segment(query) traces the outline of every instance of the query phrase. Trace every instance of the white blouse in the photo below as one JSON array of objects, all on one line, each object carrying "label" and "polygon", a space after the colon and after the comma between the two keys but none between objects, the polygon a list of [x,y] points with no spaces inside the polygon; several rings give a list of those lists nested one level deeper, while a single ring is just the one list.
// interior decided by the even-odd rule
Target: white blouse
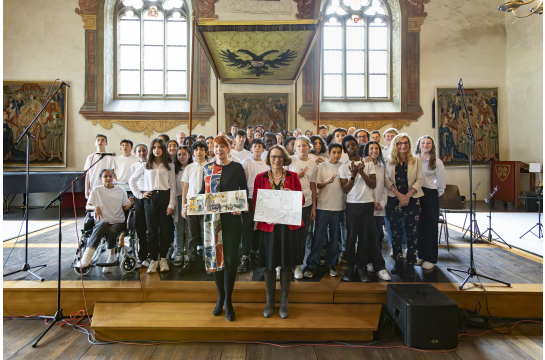
[{"label": "white blouse", "polygon": [[155,163],[152,163],[152,169],[146,169],[145,164],[137,169],[133,174],[129,180],[129,186],[134,195],[139,199],[142,199],[142,193],[137,185],[139,179],[143,176],[142,191],[170,190],[170,198],[168,207],[172,209],[176,209],[176,192],[175,173],[174,164],[170,164],[170,170],[167,169],[162,163],[157,166]]},{"label": "white blouse", "polygon": [[438,195],[442,196],[446,187],[446,176],[444,166],[440,159],[436,158],[436,167],[433,171],[429,169],[429,158],[422,161],[423,177],[423,183],[422,187],[429,189],[438,189]]},{"label": "white blouse", "polygon": [[374,202],[378,202],[384,208],[381,210],[374,210],[374,216],[385,216],[385,208],[387,203],[388,195],[388,189],[385,184],[385,179],[386,171],[385,166],[377,163],[375,166],[376,176],[376,186],[373,192]]}]

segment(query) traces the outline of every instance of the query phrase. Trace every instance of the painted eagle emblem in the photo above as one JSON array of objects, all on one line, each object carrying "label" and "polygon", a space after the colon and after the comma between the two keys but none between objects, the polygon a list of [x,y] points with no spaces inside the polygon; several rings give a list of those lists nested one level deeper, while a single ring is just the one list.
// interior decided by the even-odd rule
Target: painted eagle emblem
[{"label": "painted eagle emblem", "polygon": [[283,66],[287,66],[296,57],[297,53],[294,51],[288,50],[282,53],[272,60],[265,60],[265,57],[271,54],[278,53],[280,52],[277,50],[272,50],[265,52],[260,55],[257,55],[248,50],[241,49],[236,52],[238,53],[247,54],[253,59],[249,60],[243,60],[235,53],[228,50],[221,50],[220,55],[221,59],[229,66],[241,69],[249,69],[242,74],[247,75],[254,75],[257,77],[264,75],[270,75],[274,73],[269,69],[277,69]]}]

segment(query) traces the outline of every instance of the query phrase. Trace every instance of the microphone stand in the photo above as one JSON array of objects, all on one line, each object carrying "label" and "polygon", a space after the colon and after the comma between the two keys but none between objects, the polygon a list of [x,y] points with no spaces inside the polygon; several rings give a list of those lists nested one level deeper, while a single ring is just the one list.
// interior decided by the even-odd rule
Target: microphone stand
[{"label": "microphone stand", "polygon": [[[467,281],[475,277],[479,278],[480,277],[504,284],[510,287],[512,284],[477,273],[474,262],[473,243],[473,220],[475,215],[473,205],[473,197],[470,196],[470,207],[469,211],[470,219],[469,227],[470,245],[470,261],[469,268],[466,270],[447,268],[448,271],[453,273],[458,272],[467,274],[466,278],[459,287],[459,290],[462,290]],[[458,90],[461,94],[463,105],[466,113],[468,124],[468,133],[467,133],[470,145],[469,148],[469,185],[470,189],[473,189],[472,182],[472,162],[473,146],[475,145],[475,141],[465,97],[465,91],[462,80],[460,77],[458,85]]]},{"label": "microphone stand", "polygon": [[53,321],[46,330],[45,329],[32,345],[35,349],[38,343],[53,326],[57,323],[63,321],[64,316],[61,307],[61,254],[62,234],[61,230],[62,216],[62,206],[63,196],[74,184],[85,176],[90,169],[107,155],[101,155],[101,157],[95,162],[82,174],[73,181],[53,199],[50,202],[43,210],[47,209],[57,202],[59,203],[59,212],[58,217],[59,221],[58,246],[58,265],[57,288],[57,310],[54,316],[40,316],[39,319],[49,319]]},{"label": "microphone stand", "polygon": [[495,194],[498,190],[500,186],[496,186],[493,190],[485,200],[489,205],[489,215],[487,216],[489,219],[489,225],[487,229],[482,232],[479,236],[479,237],[483,238],[483,234],[484,236],[488,230],[488,239],[486,239],[490,242],[494,241],[494,240],[491,235],[494,233],[498,239],[506,245],[511,249],[512,247],[492,228],[491,221],[492,199]]},{"label": "microphone stand", "polygon": [[54,95],[49,96],[53,87],[58,79],[56,79],[50,89],[45,101],[37,115],[21,134],[15,143],[18,144],[26,135],[26,182],[25,197],[26,201],[25,212],[26,231],[25,236],[25,260],[21,269],[7,274],[4,274],[3,277],[9,276],[21,272],[27,272],[43,282],[44,278],[34,273],[29,269],[38,268],[42,268],[47,266],[47,264],[38,265],[34,266],[30,266],[28,262],[28,225],[29,217],[28,219],[29,199],[29,170],[30,138],[35,138],[35,136],[29,132],[30,130],[46,107],[61,88],[65,85],[71,87],[62,80],[61,83],[53,94]]}]

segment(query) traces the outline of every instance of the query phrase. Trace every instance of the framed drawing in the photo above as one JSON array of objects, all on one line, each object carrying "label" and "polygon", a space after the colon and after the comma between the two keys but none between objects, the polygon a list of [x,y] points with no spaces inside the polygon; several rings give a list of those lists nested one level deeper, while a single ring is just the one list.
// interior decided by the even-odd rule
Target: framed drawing
[{"label": "framed drawing", "polygon": [[[4,167],[16,167],[25,166],[26,152],[26,141],[22,140],[19,144],[14,144],[23,131],[30,123],[38,113],[51,88],[52,84],[48,82],[3,81],[3,161]],[[30,131],[34,136],[30,142],[30,167],[66,167],[66,145],[67,105],[68,101],[67,94],[68,87],[64,86],[55,96],[46,107]],[[59,84],[57,83],[51,93],[55,91]]]},{"label": "framed drawing", "polygon": [[254,126],[261,123],[265,128],[277,133],[280,129],[287,129],[288,119],[288,93],[258,93],[254,94],[244,93],[224,93],[225,105],[225,113],[226,131],[228,132],[233,124],[245,130],[248,125]]},{"label": "framed drawing", "polygon": [[487,88],[465,89],[465,94],[468,111],[464,109],[461,96],[457,89],[449,88],[436,88],[435,109],[437,149],[440,158],[446,166],[465,165],[469,164],[469,149],[470,143],[467,135],[468,117],[475,139],[472,149],[472,159],[474,165],[483,165],[495,160],[499,160],[498,108],[498,88]]}]

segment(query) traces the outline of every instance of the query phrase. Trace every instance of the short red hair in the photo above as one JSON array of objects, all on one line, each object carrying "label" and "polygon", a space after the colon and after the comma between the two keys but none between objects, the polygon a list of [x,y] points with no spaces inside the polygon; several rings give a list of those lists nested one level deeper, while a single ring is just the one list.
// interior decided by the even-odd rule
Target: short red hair
[{"label": "short red hair", "polygon": [[230,148],[230,144],[229,140],[226,135],[222,134],[217,136],[216,136],[213,141],[215,143],[219,145],[223,145],[229,148]]}]

